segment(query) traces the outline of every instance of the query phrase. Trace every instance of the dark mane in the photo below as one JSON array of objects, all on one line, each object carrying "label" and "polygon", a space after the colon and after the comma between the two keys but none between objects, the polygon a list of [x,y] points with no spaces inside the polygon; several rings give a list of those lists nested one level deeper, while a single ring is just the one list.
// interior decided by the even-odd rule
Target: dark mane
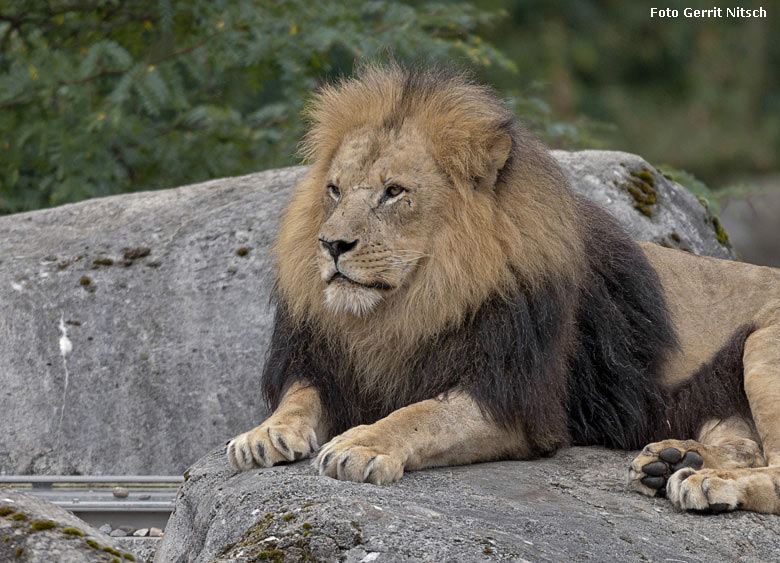
[{"label": "dark mane", "polygon": [[[571,191],[559,166],[537,140],[518,124],[490,89],[473,83],[468,76],[434,69],[410,70],[394,66],[385,69],[370,67],[360,76],[323,89],[309,113],[313,124],[303,144],[316,172],[297,191],[279,237],[275,326],[261,384],[271,408],[276,409],[285,389],[294,381],[305,381],[317,388],[332,434],[375,421],[404,406],[455,391],[466,391],[477,401],[485,415],[501,426],[523,430],[533,451],[540,456],[569,443],[630,449],[666,435],[666,430],[695,428],[700,419],[734,407],[741,374],[734,366],[744,341],[738,339],[685,387],[668,392],[661,389],[661,370],[677,344],[660,280],[645,255],[608,212]],[[387,308],[378,319],[345,320],[322,307],[322,289],[309,267],[317,253],[318,206],[309,204],[324,184],[324,171],[345,136],[366,127],[398,129],[412,119],[433,146],[433,159],[450,179],[453,187],[473,194],[473,179],[486,170],[492,140],[509,132],[513,148],[490,197],[471,200],[481,213],[461,206],[450,225],[465,230],[456,249],[446,237],[439,238],[435,251],[449,257],[446,268],[420,267],[428,278],[408,288],[403,316]],[[490,244],[489,262],[501,283],[474,267],[473,257]],[[403,343],[403,354],[384,344],[387,333]],[[724,369],[729,371],[728,385],[712,381]],[[691,403],[683,409],[673,408],[682,398]]]}]

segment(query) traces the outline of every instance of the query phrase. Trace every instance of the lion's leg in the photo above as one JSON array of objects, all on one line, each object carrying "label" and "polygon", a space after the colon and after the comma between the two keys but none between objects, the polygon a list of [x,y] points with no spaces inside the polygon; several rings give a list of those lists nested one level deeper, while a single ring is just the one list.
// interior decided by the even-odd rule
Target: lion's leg
[{"label": "lion's leg", "polygon": [[687,469],[676,474],[668,482],[667,493],[671,501],[677,506],[684,509],[722,511],[740,508],[760,512],[780,514],[780,306],[774,304],[757,321],[758,328],[746,340],[743,358],[745,391],[750,405],[751,411],[763,448],[763,453],[768,467],[729,470],[705,469],[697,471]]},{"label": "lion's leg", "polygon": [[671,439],[648,444],[636,458],[632,461],[629,472],[630,485],[636,490],[649,496],[665,495],[667,482],[672,474],[684,468],[707,468],[730,469],[764,466],[764,461],[753,425],[741,417],[735,416],[724,420],[714,419],[706,422],[699,431],[695,440],[677,440]]},{"label": "lion's leg", "polygon": [[234,438],[227,446],[227,456],[231,465],[237,469],[246,470],[255,467],[268,467],[286,461],[291,461],[307,457],[317,450],[319,445],[327,436],[327,429],[323,426],[322,407],[318,393],[314,387],[300,383],[293,383],[284,395],[278,407],[272,415],[257,427]]},{"label": "lion's leg", "polygon": [[446,397],[421,401],[395,411],[388,416],[370,425],[357,426],[334,438],[322,448],[314,463],[321,474],[344,480],[385,484],[399,479],[405,470],[420,469],[425,467],[462,464],[506,458],[518,458],[529,457],[529,449],[523,435],[499,427],[484,417],[475,401],[465,393],[454,393]]}]

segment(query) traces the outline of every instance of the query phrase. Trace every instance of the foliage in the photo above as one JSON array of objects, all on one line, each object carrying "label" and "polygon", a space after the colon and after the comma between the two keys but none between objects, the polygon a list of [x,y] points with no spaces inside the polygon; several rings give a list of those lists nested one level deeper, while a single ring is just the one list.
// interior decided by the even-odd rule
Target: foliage
[{"label": "foliage", "polygon": [[[629,5],[613,0],[474,0],[467,2],[325,0],[319,3],[302,0],[3,0],[0,11],[0,214],[32,209],[108,194],[173,186],[297,163],[296,144],[304,128],[299,116],[309,92],[321,82],[350,72],[356,60],[395,57],[409,62],[420,57],[476,69],[479,78],[495,85],[508,99],[509,106],[552,147],[608,147],[642,154],[648,160],[690,170],[718,189],[730,176],[775,170],[780,164],[780,47],[771,34],[780,23],[780,11],[768,9],[768,18],[732,19],[649,18],[653,0],[637,0]],[[744,186],[702,195],[713,201],[746,192]],[[707,0],[671,1],[670,8],[711,7]],[[757,7],[760,0],[745,0],[744,7]]]},{"label": "foliage", "polygon": [[[520,76],[545,82],[545,98],[557,120],[570,122],[581,114],[615,126],[610,130],[602,130],[598,136],[612,148],[636,152],[652,162],[667,162],[676,167],[688,169],[714,186],[730,182],[729,176],[775,171],[780,164],[780,41],[775,40],[780,24],[780,11],[759,0],[723,4],[723,18],[685,18],[683,8],[713,8],[712,0],[674,0],[661,4],[653,0],[475,0],[482,9],[504,9],[510,13],[491,32],[494,42],[518,67],[517,76],[485,69],[485,77],[502,89],[514,88]],[[754,8],[764,5],[767,17],[740,19],[726,17],[726,4]],[[679,9],[679,18],[650,18],[650,7]]]},{"label": "foliage", "polygon": [[700,202],[714,214],[718,215],[730,201],[735,200],[749,201],[751,197],[758,196],[768,190],[752,183],[745,183],[741,182],[728,184],[717,189],[713,189],[691,173],[686,171],[677,169],[671,166],[664,164],[655,167],[666,177],[680,184],[699,198]]},{"label": "foliage", "polygon": [[121,192],[167,187],[296,163],[295,148],[303,129],[299,117],[303,101],[318,82],[349,71],[356,59],[381,57],[390,54],[405,61],[425,52],[430,59],[512,68],[511,62],[474,31],[491,23],[497,14],[462,3],[329,0],[323,2],[255,0],[134,0],[5,0],[0,8],[0,175],[0,214],[31,209]]},{"label": "foliage", "polygon": [[580,115],[564,120],[554,111],[549,103],[545,98],[547,91],[546,85],[538,81],[533,81],[524,89],[512,88],[508,90],[509,95],[506,99],[508,107],[517,115],[521,117],[524,124],[535,133],[552,148],[604,148],[603,140],[608,133],[614,130],[613,125]]}]

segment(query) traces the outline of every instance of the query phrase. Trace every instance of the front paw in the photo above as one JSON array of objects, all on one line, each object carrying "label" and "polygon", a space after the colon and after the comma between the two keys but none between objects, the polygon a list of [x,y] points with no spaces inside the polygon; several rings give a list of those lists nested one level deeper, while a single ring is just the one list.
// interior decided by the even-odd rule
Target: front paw
[{"label": "front paw", "polygon": [[667,440],[647,445],[640,454],[632,461],[629,471],[629,477],[630,485],[640,493],[650,496],[664,496],[668,479],[676,472],[685,468],[700,469],[703,465],[703,458],[696,449],[701,445],[691,440]]},{"label": "front paw", "polygon": [[318,449],[317,438],[314,429],[287,424],[275,424],[272,417],[257,427],[238,436],[229,442],[226,453],[229,462],[235,469],[246,470],[256,467],[269,467],[284,462],[294,461],[308,457]]},{"label": "front paw", "polygon": [[324,446],[313,463],[321,475],[354,482],[367,482],[379,485],[397,481],[403,475],[404,465],[402,457],[398,451],[387,443],[380,433],[370,426],[365,425],[353,428],[334,438]]}]

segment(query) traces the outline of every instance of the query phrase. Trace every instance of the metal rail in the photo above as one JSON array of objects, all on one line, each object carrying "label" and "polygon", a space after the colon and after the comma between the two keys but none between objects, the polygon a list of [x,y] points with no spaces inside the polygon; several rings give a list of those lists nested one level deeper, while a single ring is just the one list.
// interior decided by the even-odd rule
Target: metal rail
[{"label": "metal rail", "polygon": [[159,476],[137,475],[110,475],[104,476],[82,475],[0,475],[0,484],[24,484],[28,483],[33,484],[47,484],[78,483],[99,484],[132,483],[179,484],[185,480],[182,476]]},{"label": "metal rail", "polygon": [[[0,498],[4,485],[64,508],[96,526],[106,522],[116,525],[132,523],[140,527],[156,526],[162,528],[173,510],[178,485],[184,481],[183,476],[109,475],[103,476],[81,475],[0,475]],[[116,495],[118,485],[125,490]]]}]

